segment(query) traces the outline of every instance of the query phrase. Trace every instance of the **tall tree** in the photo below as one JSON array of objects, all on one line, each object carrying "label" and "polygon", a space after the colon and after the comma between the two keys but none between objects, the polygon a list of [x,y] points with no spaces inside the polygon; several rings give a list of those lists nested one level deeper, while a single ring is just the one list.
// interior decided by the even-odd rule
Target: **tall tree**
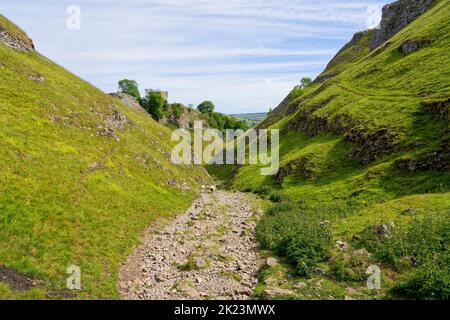
[{"label": "tall tree", "polygon": [[144,109],[151,114],[154,119],[159,121],[161,119],[165,116],[165,111],[167,107],[166,105],[166,101],[163,95],[160,91],[146,90],[146,94],[144,98],[141,100],[141,104]]},{"label": "tall tree", "polygon": [[215,106],[213,102],[209,101],[205,101],[200,104],[197,108],[200,112],[205,113],[211,113],[215,111]]},{"label": "tall tree", "polygon": [[303,77],[300,82],[300,86],[301,88],[305,88],[312,84],[312,79],[307,77]]},{"label": "tall tree", "polygon": [[119,89],[119,93],[120,92],[131,95],[132,96],[139,100],[141,99],[140,92],[139,93],[138,83],[134,80],[124,79],[118,82]]}]

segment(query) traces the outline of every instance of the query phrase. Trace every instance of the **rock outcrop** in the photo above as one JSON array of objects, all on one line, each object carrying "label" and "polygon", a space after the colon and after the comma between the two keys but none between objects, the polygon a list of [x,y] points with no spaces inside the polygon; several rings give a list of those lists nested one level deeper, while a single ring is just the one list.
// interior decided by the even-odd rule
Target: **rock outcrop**
[{"label": "rock outcrop", "polygon": [[130,95],[123,93],[109,93],[109,95],[120,100],[123,104],[130,108],[142,111],[145,111],[140,105],[137,100],[137,99]]},{"label": "rock outcrop", "polygon": [[426,40],[406,40],[402,45],[400,49],[402,53],[406,54],[407,55],[413,53],[430,44],[430,41]]},{"label": "rock outcrop", "polygon": [[401,0],[385,6],[384,5],[380,27],[374,31],[370,43],[370,49],[373,50],[388,40],[428,10],[431,6],[434,0]]},{"label": "rock outcrop", "polygon": [[11,30],[12,26],[7,26],[11,23],[4,18],[4,17],[0,15],[0,43],[3,43],[12,48],[18,51],[26,52],[30,52],[36,50],[32,41],[23,31],[19,30]]},{"label": "rock outcrop", "polygon": [[367,30],[368,31],[363,31],[355,33],[350,42],[347,43],[333,58],[328,64],[325,69],[314,81],[316,83],[321,83],[325,81],[338,75],[338,72],[328,72],[333,68],[352,57],[356,56],[360,52],[368,47],[363,41],[365,37],[369,35],[371,31]]}]

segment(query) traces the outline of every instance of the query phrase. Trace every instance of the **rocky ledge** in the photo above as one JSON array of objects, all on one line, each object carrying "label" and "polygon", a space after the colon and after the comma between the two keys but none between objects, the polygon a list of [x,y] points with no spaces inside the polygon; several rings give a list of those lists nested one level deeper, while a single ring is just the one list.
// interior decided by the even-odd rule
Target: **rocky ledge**
[{"label": "rocky ledge", "polygon": [[374,30],[371,40],[370,49],[373,50],[388,40],[428,10],[431,6],[434,0],[400,0],[383,7],[382,19],[379,28]]},{"label": "rocky ledge", "polygon": [[35,50],[34,44],[33,44],[32,40],[27,37],[18,37],[9,31],[5,27],[0,24],[0,42],[5,44],[10,47],[16,50],[24,52],[30,52]]}]

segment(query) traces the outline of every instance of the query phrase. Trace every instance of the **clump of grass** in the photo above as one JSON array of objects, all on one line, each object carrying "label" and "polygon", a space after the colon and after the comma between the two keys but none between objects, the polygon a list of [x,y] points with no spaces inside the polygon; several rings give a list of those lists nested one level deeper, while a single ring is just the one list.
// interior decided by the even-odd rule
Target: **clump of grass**
[{"label": "clump of grass", "polygon": [[189,256],[187,262],[182,264],[177,265],[177,268],[181,271],[188,271],[197,270],[201,269],[199,267],[194,260],[194,258],[193,256]]}]

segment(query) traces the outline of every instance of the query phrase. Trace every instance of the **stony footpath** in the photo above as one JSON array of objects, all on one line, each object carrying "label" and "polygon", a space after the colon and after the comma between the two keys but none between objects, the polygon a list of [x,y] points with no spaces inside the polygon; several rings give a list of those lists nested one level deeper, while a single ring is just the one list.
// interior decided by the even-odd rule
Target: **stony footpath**
[{"label": "stony footpath", "polygon": [[165,225],[155,225],[147,231],[142,244],[121,268],[119,284],[120,293],[124,299],[155,300],[173,299],[177,300],[192,299],[223,299],[244,300],[250,298],[257,283],[257,272],[263,262],[258,252],[258,246],[254,234],[256,223],[262,212],[253,207],[254,199],[251,195],[236,192],[208,190],[206,190],[194,203],[191,208]]}]

